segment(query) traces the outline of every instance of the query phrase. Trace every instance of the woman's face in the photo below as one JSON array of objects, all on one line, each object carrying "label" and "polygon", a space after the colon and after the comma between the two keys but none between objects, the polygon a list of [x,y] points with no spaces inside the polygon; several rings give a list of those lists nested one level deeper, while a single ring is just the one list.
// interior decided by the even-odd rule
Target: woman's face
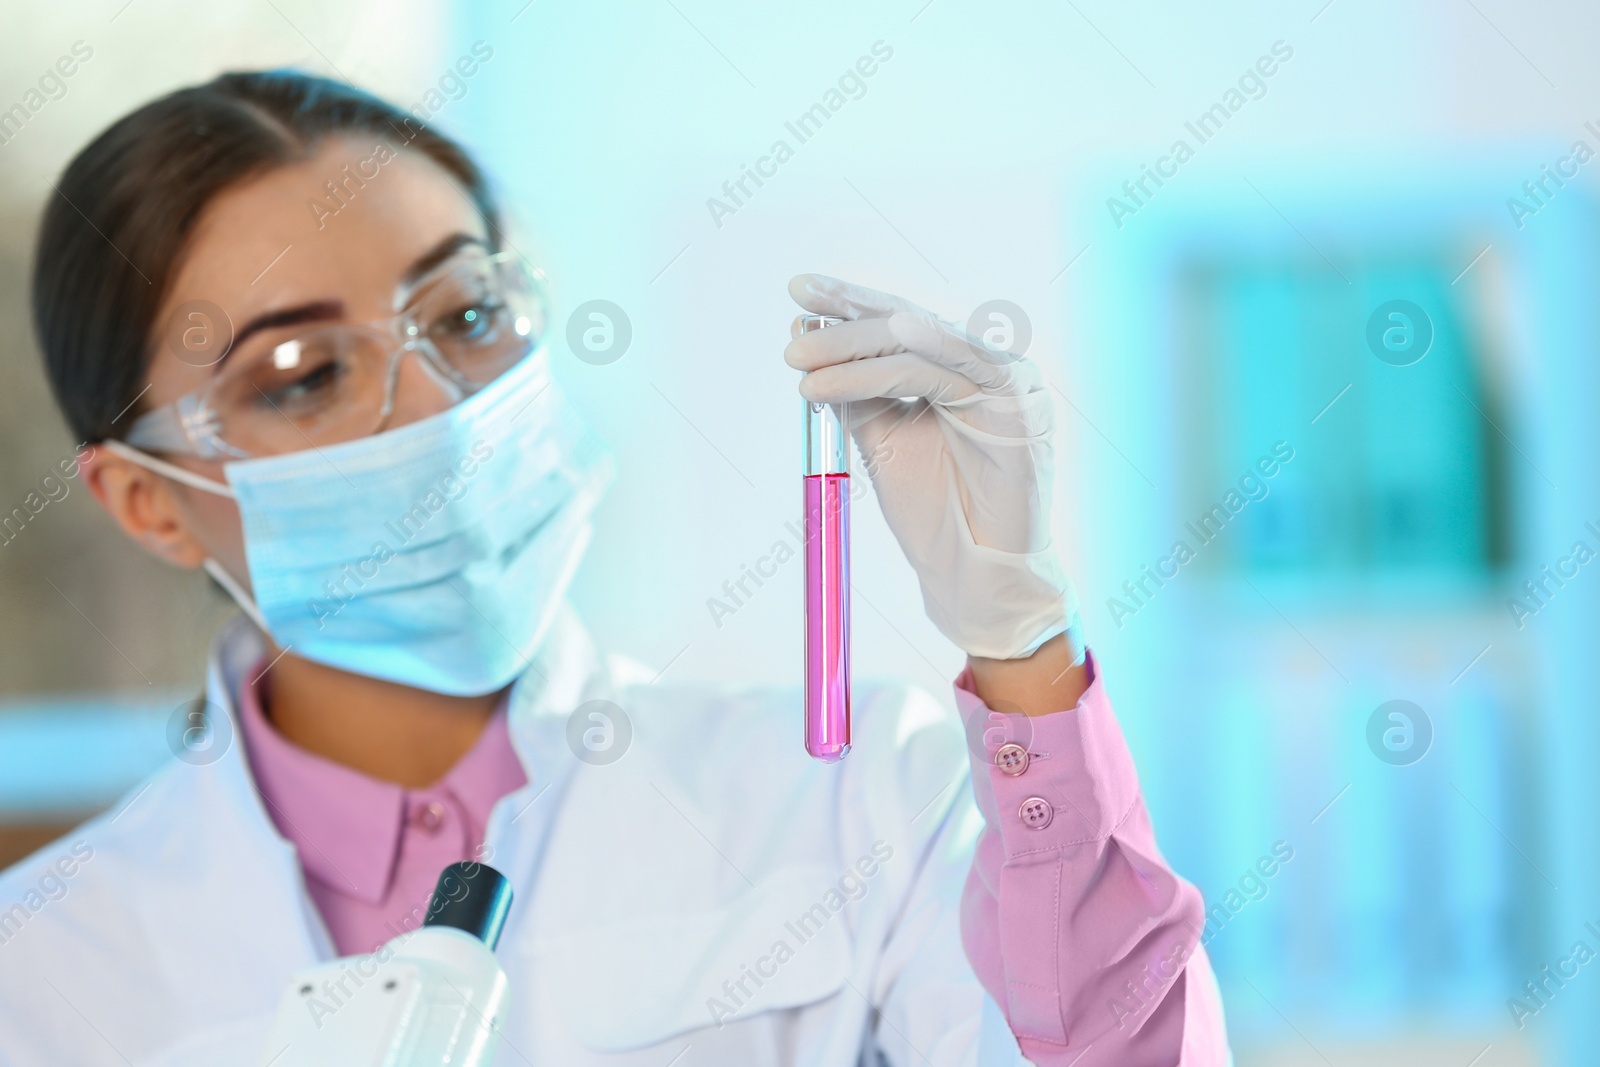
[{"label": "woman's face", "polygon": [[[485,225],[472,201],[444,170],[420,153],[400,150],[359,186],[346,176],[373,171],[375,139],[352,138],[329,141],[310,159],[274,170],[222,193],[204,209],[157,317],[141,409],[159,408],[206,386],[219,367],[179,358],[167,344],[167,327],[183,305],[202,300],[223,310],[240,345],[283,341],[311,325],[368,322],[392,315],[396,289],[464,239],[485,241]],[[231,499],[179,484],[99,448],[88,463],[88,484],[126,532],[144,547],[178,565],[194,567],[210,556],[248,585],[239,513]],[[451,405],[451,395],[410,358],[399,368],[391,428],[438,412]],[[184,456],[164,458],[224,483],[221,463]],[[329,194],[328,183],[340,188],[343,207]],[[277,323],[254,330],[246,343],[244,332],[264,322]]]}]

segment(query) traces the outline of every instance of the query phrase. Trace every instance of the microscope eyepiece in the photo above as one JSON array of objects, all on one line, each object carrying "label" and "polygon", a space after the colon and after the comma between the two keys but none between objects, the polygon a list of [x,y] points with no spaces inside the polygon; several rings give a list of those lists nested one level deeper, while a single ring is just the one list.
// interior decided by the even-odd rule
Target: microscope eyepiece
[{"label": "microscope eyepiece", "polygon": [[424,919],[424,926],[446,926],[462,930],[478,938],[492,951],[497,944],[513,895],[508,881],[500,872],[484,864],[470,861],[450,864],[441,873]]}]

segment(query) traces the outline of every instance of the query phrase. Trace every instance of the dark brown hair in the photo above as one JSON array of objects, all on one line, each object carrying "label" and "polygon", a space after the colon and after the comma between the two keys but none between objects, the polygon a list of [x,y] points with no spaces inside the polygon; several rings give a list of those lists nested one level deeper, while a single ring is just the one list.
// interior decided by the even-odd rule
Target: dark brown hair
[{"label": "dark brown hair", "polygon": [[497,207],[482,172],[460,146],[401,109],[347,84],[295,71],[227,73],[205,84],[173,92],[123,117],[82,150],[65,169],[45,210],[34,260],[32,294],[34,323],[52,390],[74,434],[85,443],[118,436],[129,426],[153,350],[154,320],[196,220],[217,193],[248,178],[308,157],[328,138],[351,133],[379,135],[393,148],[411,147],[427,155],[457,181],[480,210],[495,244],[499,234]]}]

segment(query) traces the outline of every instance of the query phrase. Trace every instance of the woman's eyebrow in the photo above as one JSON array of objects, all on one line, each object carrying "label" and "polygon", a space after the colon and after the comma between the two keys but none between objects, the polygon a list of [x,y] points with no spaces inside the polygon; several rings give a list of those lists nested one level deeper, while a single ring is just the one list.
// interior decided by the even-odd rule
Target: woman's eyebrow
[{"label": "woman's eyebrow", "polygon": [[410,266],[402,277],[402,285],[410,285],[415,282],[463,248],[474,245],[487,249],[487,243],[483,238],[465,233],[455,233],[445,238],[420,257]]},{"label": "woman's eyebrow", "polygon": [[[225,355],[215,365],[220,368],[230,354],[244,343],[250,336],[259,331],[304,323],[338,320],[343,317],[344,307],[341,301],[318,301],[294,307],[266,312],[252,319],[236,333]],[[487,243],[483,238],[463,232],[448,235],[409,266],[402,278],[402,285],[410,285],[465,247],[475,245],[487,249]]]},{"label": "woman's eyebrow", "polygon": [[294,307],[267,312],[253,318],[236,334],[223,357],[216,362],[218,367],[254,333],[264,330],[310,322],[317,322],[337,320],[343,317],[345,307],[340,300],[312,302]]}]

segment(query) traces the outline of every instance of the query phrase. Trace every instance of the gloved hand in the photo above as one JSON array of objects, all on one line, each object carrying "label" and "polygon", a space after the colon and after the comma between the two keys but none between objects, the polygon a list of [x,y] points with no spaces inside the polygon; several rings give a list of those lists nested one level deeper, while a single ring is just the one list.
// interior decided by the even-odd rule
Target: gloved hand
[{"label": "gloved hand", "polygon": [[1026,359],[988,350],[961,329],[900,298],[820,275],[802,274],[790,281],[789,293],[805,310],[852,320],[800,335],[798,318],[784,360],[804,373],[799,392],[811,402],[850,403],[850,429],[887,521],[918,576],[927,613],[939,630],[970,655],[1000,659],[1021,658],[1072,626],[1073,659],[1081,658],[1076,595],[1050,543],[1053,407],[1037,367]]}]

